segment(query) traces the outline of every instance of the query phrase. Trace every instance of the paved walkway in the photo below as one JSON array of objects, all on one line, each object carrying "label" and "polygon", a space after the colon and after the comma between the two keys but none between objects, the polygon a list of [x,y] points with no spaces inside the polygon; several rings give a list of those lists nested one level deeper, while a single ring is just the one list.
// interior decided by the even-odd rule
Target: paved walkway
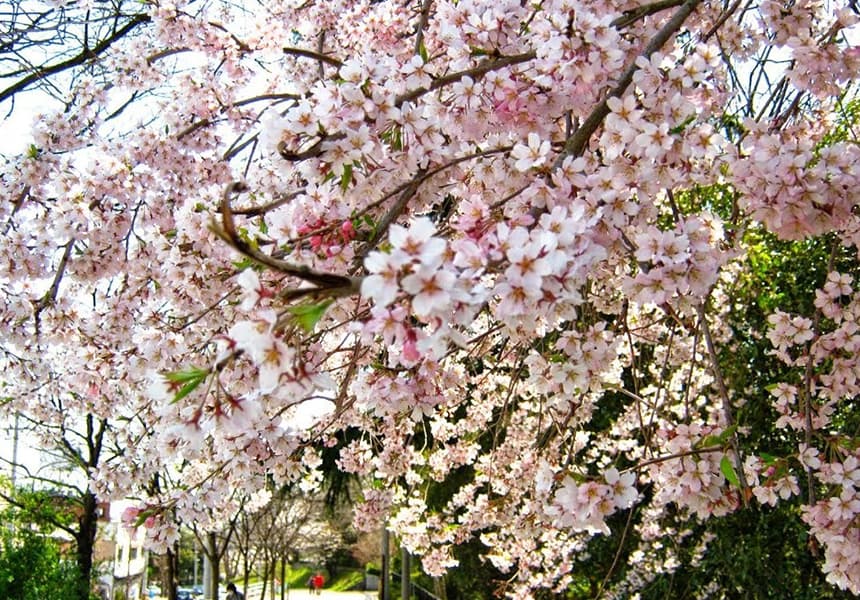
[{"label": "paved walkway", "polygon": [[[376,600],[378,597],[377,592],[337,592],[323,589],[321,595],[311,594],[309,590],[305,589],[294,589],[285,594],[284,598],[291,600]],[[248,600],[260,600],[259,596],[253,595],[249,589]],[[275,600],[280,600],[280,594],[278,590],[275,595]],[[271,598],[268,592],[266,600]]]},{"label": "paved walkway", "polygon": [[[308,589],[299,588],[285,591],[284,600],[378,600],[378,592],[374,591],[363,592],[357,591],[340,592],[323,589],[321,595],[312,594]],[[249,586],[247,600],[272,600],[271,589],[267,590],[265,599],[260,597],[261,584],[258,584]],[[221,590],[219,594],[219,600],[224,600],[226,597],[226,590]],[[274,596],[274,600],[281,600],[280,590],[277,590]],[[156,596],[153,600],[166,600],[161,596]],[[142,600],[148,600],[149,598],[146,594]],[[203,596],[197,596],[199,600],[203,600]]]},{"label": "paved walkway", "polygon": [[[320,595],[313,594],[307,589],[300,589],[287,590],[284,596],[284,600],[376,600],[378,597],[378,593],[374,591],[362,592],[363,591],[345,592],[337,592],[323,589]],[[261,599],[259,595],[260,587],[250,585],[247,600],[271,600],[271,590],[267,590],[266,599]],[[280,600],[280,590],[277,590],[273,600]]]}]

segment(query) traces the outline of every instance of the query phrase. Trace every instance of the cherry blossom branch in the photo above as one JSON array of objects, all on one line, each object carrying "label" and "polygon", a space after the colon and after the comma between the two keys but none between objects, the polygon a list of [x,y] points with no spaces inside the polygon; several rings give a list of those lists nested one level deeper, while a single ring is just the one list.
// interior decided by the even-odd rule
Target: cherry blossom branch
[{"label": "cherry blossom branch", "polygon": [[59,291],[59,287],[69,260],[76,239],[73,238],[65,244],[64,251],[51,285],[49,289],[37,303],[34,313],[34,319],[36,326],[36,332],[39,333],[40,316],[41,312],[56,300]]},{"label": "cherry blossom branch", "polygon": [[375,246],[378,241],[386,234],[391,224],[404,210],[409,200],[413,197],[421,183],[425,180],[426,171],[422,169],[416,175],[406,186],[402,191],[394,205],[385,213],[379,221],[375,230],[367,243],[367,248],[369,249]]},{"label": "cherry blossom branch", "polygon": [[621,29],[626,27],[641,19],[658,13],[669,8],[680,6],[684,0],[660,0],[650,4],[640,6],[623,12],[622,15],[613,20],[610,24],[617,29]]},{"label": "cherry blossom branch", "polygon": [[[812,385],[814,366],[814,361],[812,349],[821,336],[820,326],[822,315],[821,310],[816,307],[812,325],[813,339],[809,341],[807,358],[804,370],[802,398],[800,409],[804,416],[804,443],[807,448],[811,448],[813,427],[812,418]],[[807,504],[811,506],[816,503],[813,469],[810,465],[806,463],[807,489]],[[829,273],[833,271],[836,254],[839,245],[838,241],[834,240],[828,261],[827,272]]]},{"label": "cherry blossom branch", "polygon": [[174,55],[191,51],[191,49],[186,47],[179,48],[173,48],[160,51],[147,56],[145,60],[147,64],[151,65],[160,60]]},{"label": "cherry blossom branch", "polygon": [[3,234],[6,234],[12,226],[14,222],[14,217],[18,211],[22,208],[31,190],[31,185],[25,185],[15,199],[13,203],[13,206],[3,230]]},{"label": "cherry blossom branch", "polygon": [[724,451],[726,449],[722,446],[709,446],[707,447],[694,449],[657,457],[640,462],[630,467],[620,470],[621,473],[640,470],[644,467],[688,456],[694,456],[707,453]]},{"label": "cherry blossom branch", "polygon": [[[323,56],[325,44],[326,32],[323,30],[318,34],[317,39],[317,53]],[[320,60],[318,62],[319,78],[322,80],[325,76],[324,61]]]},{"label": "cherry blossom branch", "polygon": [[285,47],[281,49],[285,54],[293,56],[308,58],[333,66],[339,69],[343,66],[343,63],[337,59],[317,51],[299,48],[289,47]]},{"label": "cherry blossom branch", "polygon": [[[621,97],[629,86],[638,67],[635,60],[626,69],[616,85],[596,107],[571,137],[566,140],[564,148],[555,161],[554,168],[559,168],[566,158],[570,156],[577,157],[581,156],[585,149],[591,136],[597,129],[607,115],[611,112],[608,105],[608,99],[614,97]],[[680,29],[684,22],[702,0],[687,0],[680,8],[652,39],[643,51],[640,56],[648,59],[656,52]]]},{"label": "cherry blossom branch", "polygon": [[238,215],[251,217],[256,216],[260,216],[283,205],[304,193],[303,191],[295,191],[288,194],[280,195],[272,201],[263,205],[244,209],[233,210],[233,215]]},{"label": "cherry blossom branch", "polygon": [[[219,113],[224,114],[228,110],[257,102],[269,100],[296,100],[301,97],[295,94],[281,93],[271,93],[269,94],[263,94],[236,101],[221,107]],[[217,121],[208,118],[204,118],[192,124],[177,134],[176,139],[180,140],[201,128],[215,124]],[[225,153],[224,158],[229,159],[233,157],[245,147],[256,139],[256,134],[236,149],[232,145]]]},{"label": "cherry blossom branch", "polygon": [[171,325],[169,322],[166,323],[173,331],[178,332],[183,330],[193,324],[202,320],[205,316],[213,311],[225,300],[236,293],[238,286],[235,286],[212,303],[204,310],[195,316],[177,317],[176,320],[181,320],[182,324],[178,326]]},{"label": "cherry blossom branch", "polygon": [[404,103],[413,101],[425,94],[456,82],[467,76],[476,79],[480,78],[491,71],[533,60],[536,56],[535,50],[521,54],[484,60],[476,66],[470,69],[449,74],[435,79],[428,88],[421,87],[397,96],[394,103],[399,109]]},{"label": "cherry blossom branch", "polygon": [[358,259],[363,258],[385,234],[388,228],[396,217],[404,211],[405,204],[423,182],[441,172],[467,161],[511,151],[512,146],[505,146],[458,157],[444,164],[429,170],[421,170],[409,181],[402,184],[381,198],[365,206],[363,210],[357,213],[357,216],[362,216],[394,196],[400,194],[398,201],[383,217],[375,229],[374,235],[357,254]]},{"label": "cherry blossom branch", "polygon": [[291,162],[297,162],[322,155],[322,143],[329,140],[336,140],[343,139],[347,136],[343,133],[329,135],[325,134],[320,134],[312,145],[304,150],[294,152],[289,149],[284,141],[279,142],[277,146],[277,151],[282,158]]},{"label": "cherry blossom branch", "polygon": [[430,9],[432,5],[432,0],[424,0],[422,5],[419,22],[417,26],[415,46],[414,54],[420,54],[423,48],[424,32],[428,24],[430,13]]},{"label": "cherry blossom branch", "polygon": [[230,200],[233,194],[247,190],[246,185],[239,183],[233,183],[227,187],[222,197],[221,208],[222,223],[220,228],[214,222],[211,226],[212,231],[244,255],[261,264],[267,266],[280,272],[314,284],[316,288],[309,289],[307,293],[316,293],[325,292],[325,296],[336,297],[358,294],[360,288],[361,278],[352,277],[316,271],[304,265],[299,265],[277,259],[259,251],[250,244],[241,238],[237,231],[230,206]]},{"label": "cherry blossom branch", "polygon": [[[707,42],[709,38],[713,36],[734,13],[738,8],[743,0],[735,0],[735,2],[727,9],[723,11],[714,24],[702,37],[702,42]],[[743,12],[752,4],[754,0],[747,0],[747,4]]]},{"label": "cherry blossom branch", "polygon": [[626,540],[632,524],[632,518],[638,507],[634,506],[629,509],[624,529],[623,530],[614,556],[613,561],[603,579],[601,583],[595,598],[601,598],[606,585],[609,581],[618,564]]}]

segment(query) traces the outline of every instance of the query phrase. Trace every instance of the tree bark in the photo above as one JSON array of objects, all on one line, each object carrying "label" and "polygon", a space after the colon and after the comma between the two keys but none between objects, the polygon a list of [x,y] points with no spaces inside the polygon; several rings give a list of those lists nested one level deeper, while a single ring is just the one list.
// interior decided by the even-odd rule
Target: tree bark
[{"label": "tree bark", "polygon": [[95,495],[88,490],[82,497],[82,511],[78,521],[78,533],[76,537],[76,560],[79,573],[78,600],[89,600],[93,566],[93,556],[98,520],[98,505]]},{"label": "tree bark", "polygon": [[207,554],[210,558],[210,583],[212,596],[212,600],[218,600],[219,596],[219,567],[220,557],[218,553],[216,534],[214,532],[206,533]]},{"label": "tree bark", "polygon": [[163,559],[164,569],[164,575],[162,583],[163,587],[163,592],[166,598],[170,600],[175,600],[177,596],[178,586],[178,564],[179,560],[178,549],[178,543],[173,547],[168,549]]}]

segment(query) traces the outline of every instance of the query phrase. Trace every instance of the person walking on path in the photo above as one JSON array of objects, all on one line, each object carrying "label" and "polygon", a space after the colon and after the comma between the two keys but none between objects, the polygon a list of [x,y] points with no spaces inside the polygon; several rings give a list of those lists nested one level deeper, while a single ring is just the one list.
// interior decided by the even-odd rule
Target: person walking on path
[{"label": "person walking on path", "polygon": [[318,570],[311,579],[312,594],[321,595],[324,584],[324,578],[322,574]]},{"label": "person walking on path", "polygon": [[234,583],[230,582],[227,586],[227,591],[226,600],[244,600],[244,597],[242,593],[237,591],[237,589]]}]

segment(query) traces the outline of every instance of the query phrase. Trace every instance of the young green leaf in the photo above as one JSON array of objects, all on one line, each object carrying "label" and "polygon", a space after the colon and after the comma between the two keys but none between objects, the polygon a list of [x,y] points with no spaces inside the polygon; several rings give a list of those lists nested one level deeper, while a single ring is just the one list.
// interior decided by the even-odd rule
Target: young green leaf
[{"label": "young green leaf", "polygon": [[166,380],[172,383],[184,383],[196,380],[203,380],[208,375],[209,371],[205,369],[201,369],[196,367],[190,367],[183,370],[163,374]]},{"label": "young green leaf", "polygon": [[189,395],[193,391],[202,383],[203,379],[192,381],[183,385],[174,397],[172,402],[177,402]]},{"label": "young green leaf", "polygon": [[187,396],[197,388],[206,378],[209,374],[209,370],[192,367],[186,369],[164,374],[165,379],[179,389],[174,396],[172,402],[177,402]]},{"label": "young green leaf", "polygon": [[302,327],[307,333],[311,333],[316,325],[330,305],[332,304],[333,300],[327,300],[316,304],[304,304],[291,307],[287,310],[294,316],[294,321]]},{"label": "young green leaf", "polygon": [[724,455],[720,463],[720,470],[728,482],[737,487],[741,486],[740,485],[739,479],[731,462],[730,458],[726,455]]},{"label": "young green leaf", "polygon": [[343,173],[340,180],[340,187],[342,192],[346,192],[351,182],[352,182],[353,168],[352,164],[345,164],[344,167]]},{"label": "young green leaf", "polygon": [[771,466],[775,464],[778,459],[774,456],[770,454],[763,452],[759,454],[760,459],[767,465]]}]

